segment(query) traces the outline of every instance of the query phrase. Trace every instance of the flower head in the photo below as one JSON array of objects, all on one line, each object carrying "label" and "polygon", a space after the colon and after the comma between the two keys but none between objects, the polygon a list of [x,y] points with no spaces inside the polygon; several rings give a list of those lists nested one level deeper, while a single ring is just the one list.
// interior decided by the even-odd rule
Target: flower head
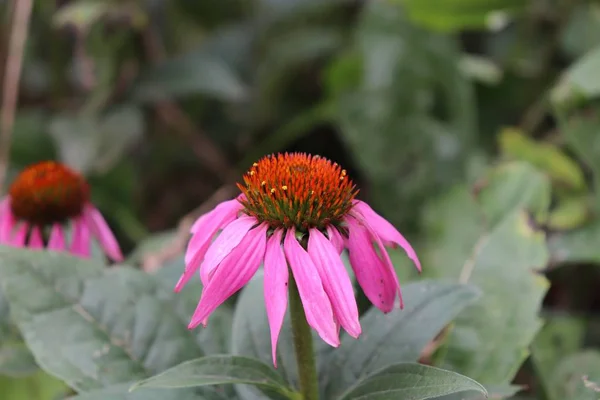
[{"label": "flower head", "polygon": [[412,247],[394,227],[365,203],[354,198],[358,192],[344,169],[323,157],[296,153],[265,156],[245,174],[243,183],[238,185],[242,193],[235,199],[223,202],[195,222],[191,229],[192,236],[185,255],[185,270],[174,290],[179,291],[198,270],[204,286],[203,293],[189,325],[190,329],[202,324],[206,325],[209,315],[230,296],[242,288],[263,264],[264,268],[264,297],[271,333],[273,361],[276,366],[275,350],[287,305],[289,270],[293,274],[309,325],[316,330],[323,340],[334,347],[339,345],[339,327],[343,327],[351,336],[358,337],[361,332],[357,307],[351,280],[340,257],[344,249],[348,250],[350,262],[357,281],[370,301],[384,312],[392,311],[397,298],[403,307],[399,283],[385,246],[401,246],[420,271],[420,263]]},{"label": "flower head", "polygon": [[[45,248],[60,251],[69,251],[74,254],[85,257],[90,255],[91,237],[97,239],[108,256],[115,261],[121,261],[123,257],[117,242],[102,215],[90,202],[90,194],[89,185],[81,175],[62,164],[52,161],[44,161],[25,168],[11,184],[8,195],[0,200],[0,243],[18,247]],[[73,226],[72,240],[70,246],[66,243],[65,226],[69,224]]]}]

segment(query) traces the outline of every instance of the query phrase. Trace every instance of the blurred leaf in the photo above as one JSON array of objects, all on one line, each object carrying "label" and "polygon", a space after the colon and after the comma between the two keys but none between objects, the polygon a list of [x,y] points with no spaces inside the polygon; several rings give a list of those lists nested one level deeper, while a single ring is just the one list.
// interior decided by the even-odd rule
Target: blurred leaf
[{"label": "blurred leaf", "polygon": [[479,28],[488,27],[494,29],[500,18],[506,20],[515,15],[522,13],[526,9],[528,2],[521,0],[446,0],[442,2],[431,0],[394,0],[404,5],[412,19],[432,29],[437,29],[446,32],[458,31],[471,28]]},{"label": "blurred leaf", "polygon": [[396,400],[400,399],[407,400],[419,400],[430,399],[449,394],[461,392],[474,391],[487,395],[485,388],[478,383],[471,379],[453,372],[418,364],[403,363],[405,364],[397,364],[381,369],[359,382],[339,399],[344,400]]},{"label": "blurred leaf", "polygon": [[114,110],[103,116],[91,116],[86,114],[76,115],[58,115],[51,121],[49,129],[58,149],[61,161],[84,173],[92,171],[105,172],[116,164],[130,147],[142,137],[144,129],[143,115],[138,107],[124,106]]},{"label": "blurred leaf", "polygon": [[147,23],[147,17],[143,10],[134,3],[126,2],[120,4],[109,1],[80,0],[69,4],[64,5],[58,9],[53,18],[54,24],[59,27],[63,27],[66,25],[72,25],[81,30],[86,31],[90,29],[93,24],[104,18],[119,19],[127,19],[133,27],[141,27]]},{"label": "blurred leaf", "polygon": [[574,263],[581,262],[600,263],[600,248],[597,246],[600,239],[600,221],[595,219],[582,226],[577,229],[569,231],[556,233],[549,237],[548,245],[551,255],[552,263]]},{"label": "blurred leaf", "polygon": [[162,232],[155,233],[151,236],[146,238],[139,242],[135,248],[128,257],[127,262],[129,264],[135,264],[141,262],[147,253],[155,253],[160,251],[170,244],[176,238],[176,229]]},{"label": "blurred leaf", "polygon": [[144,72],[134,88],[133,93],[134,100],[142,102],[155,102],[194,95],[204,95],[214,97],[220,100],[234,102],[245,98],[247,89],[236,73],[221,57],[217,55],[209,48],[202,47],[197,50],[178,57],[169,59]]},{"label": "blurred leaf", "polygon": [[218,392],[218,389],[206,388],[191,389],[187,388],[181,389],[139,389],[132,392],[129,390],[132,384],[119,384],[101,389],[87,392],[71,397],[66,400],[235,400],[235,397],[225,396]]},{"label": "blurred leaf", "polygon": [[54,400],[61,397],[67,392],[68,388],[64,383],[48,375],[42,371],[39,371],[35,374],[27,377],[15,378],[0,376],[0,392],[3,400]]},{"label": "blurred leaf", "polygon": [[178,365],[158,375],[139,382],[132,386],[132,390],[138,388],[177,388],[196,387],[223,384],[249,384],[254,386],[265,387],[279,392],[287,396],[293,393],[292,389],[288,388],[282,378],[269,366],[255,359],[244,357],[225,355],[211,356],[189,361]]},{"label": "blurred leaf", "polygon": [[543,233],[534,231],[529,224],[526,215],[521,211],[515,211],[498,224],[489,234],[483,237],[475,248],[472,259],[466,263],[460,277],[460,281],[469,282],[480,287],[484,293],[482,299],[462,312],[457,318],[447,340],[447,347],[443,365],[472,377],[485,384],[503,385],[510,383],[521,364],[527,356],[528,347],[541,325],[537,315],[548,286],[546,279],[534,271],[545,266],[548,258]]},{"label": "blurred leaf", "polygon": [[600,389],[600,354],[596,351],[586,351],[572,355],[564,359],[554,372],[552,376],[552,389],[557,399],[582,400],[598,400]]},{"label": "blurred leaf", "polygon": [[547,217],[550,203],[550,183],[545,175],[527,163],[511,162],[500,166],[491,170],[484,179],[484,183],[477,196],[488,223],[490,229],[497,225],[515,210],[525,210],[532,212],[537,222],[544,222]]},{"label": "blurred leaf", "polygon": [[468,54],[466,54],[461,57],[459,65],[464,74],[472,78],[473,79],[489,85],[497,85],[502,79],[504,71],[492,61],[486,58]]},{"label": "blurred leaf", "polygon": [[589,220],[590,216],[590,202],[588,196],[583,196],[579,197],[569,197],[560,200],[556,207],[551,211],[546,225],[551,229],[558,230],[563,230],[574,229],[579,227]]},{"label": "blurred leaf", "polygon": [[386,315],[374,307],[361,317],[362,335],[358,340],[345,335],[339,348],[331,352],[326,363],[324,374],[326,389],[326,398],[334,398],[358,381],[384,367],[403,361],[416,362],[425,346],[466,306],[474,301],[480,294],[476,288],[458,284],[425,281],[407,285],[403,289],[403,296],[406,300],[406,306],[404,310],[396,309]]},{"label": "blurred leaf", "polygon": [[25,343],[20,340],[13,339],[7,341],[5,337],[0,340],[0,375],[15,378],[25,377],[30,376],[39,370],[31,353]]},{"label": "blurred leaf", "polygon": [[513,396],[524,389],[523,387],[514,385],[483,385],[488,393],[487,396],[481,393],[474,392],[462,393],[457,393],[436,398],[436,400],[475,400],[498,399],[510,398],[512,400],[519,400]]},{"label": "blurred leaf", "polygon": [[597,97],[600,93],[600,80],[597,79],[597,72],[600,68],[600,46],[597,46],[580,58],[562,73],[561,77],[554,87],[551,92],[551,99],[554,105],[562,110],[575,106],[580,103]]},{"label": "blurred leaf", "polygon": [[52,140],[47,131],[48,116],[44,112],[37,109],[22,109],[16,114],[11,139],[10,155],[11,163],[20,169],[32,163],[44,160],[52,159],[56,156]]},{"label": "blurred leaf", "polygon": [[476,244],[485,231],[483,213],[473,194],[464,186],[460,185],[455,187],[446,194],[432,200],[427,204],[423,213],[424,234],[427,239],[427,245],[423,257],[423,264],[430,266],[424,269],[423,274],[428,277],[444,277],[457,278],[460,274],[465,263],[470,257]]},{"label": "blurred leaf", "polygon": [[578,190],[585,189],[585,184],[583,173],[577,163],[567,156],[556,146],[549,143],[533,140],[517,129],[512,128],[508,128],[499,133],[499,142],[502,152],[510,158],[522,161],[526,161],[548,174],[550,178],[558,183]]},{"label": "blurred leaf", "polygon": [[[475,126],[475,111],[471,86],[459,67],[460,53],[456,42],[450,38],[437,36],[413,27],[398,8],[385,2],[368,2],[365,6],[354,37],[354,51],[360,56],[350,58],[344,57],[337,66],[341,71],[329,70],[329,76],[344,75],[351,79],[361,70],[360,80],[343,85],[340,81],[329,85],[338,88],[335,96],[330,100],[335,107],[334,117],[341,129],[341,136],[369,183],[369,196],[384,215],[395,223],[402,223],[414,217],[414,213],[406,211],[418,206],[426,198],[459,180],[464,172],[465,152],[470,148]],[[349,62],[360,63],[353,67]]]},{"label": "blurred leaf", "polygon": [[[600,135],[597,134],[600,127],[600,118],[594,113],[590,113],[589,115],[571,118],[567,123],[562,126],[562,133],[567,144],[582,161],[592,170],[594,179],[594,189],[596,196],[596,211],[600,210]],[[600,51],[598,54],[600,59]]]},{"label": "blurred leaf", "polygon": [[600,6],[593,2],[577,4],[575,8],[569,15],[567,22],[562,31],[560,39],[562,50],[573,58],[580,57],[600,44]]},{"label": "blurred leaf", "polygon": [[559,363],[563,358],[576,352],[582,347],[584,337],[586,330],[585,321],[579,318],[568,316],[552,316],[538,334],[531,346],[532,358],[537,376],[544,388],[548,400],[562,400],[565,398],[558,395],[555,389],[556,383],[553,381],[554,377],[552,374]]},{"label": "blurred leaf", "polygon": [[58,253],[20,250],[1,248],[0,253],[0,279],[14,317],[38,363],[42,368],[63,379],[76,390],[89,390],[112,384],[145,378],[186,360],[203,355],[192,335],[173,311],[174,306],[168,299],[171,295],[156,284],[151,276],[126,267],[106,269],[101,264]]}]

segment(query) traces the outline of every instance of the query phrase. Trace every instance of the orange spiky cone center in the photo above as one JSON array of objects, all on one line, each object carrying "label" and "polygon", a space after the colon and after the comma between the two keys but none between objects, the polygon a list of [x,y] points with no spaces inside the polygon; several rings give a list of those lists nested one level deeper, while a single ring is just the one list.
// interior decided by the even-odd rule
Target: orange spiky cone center
[{"label": "orange spiky cone center", "polygon": [[255,217],[262,222],[266,222],[272,227],[295,227],[302,230],[315,227],[321,229],[325,228],[330,224],[339,225],[344,217],[350,210],[357,191],[345,171],[336,163],[322,157],[299,153],[285,153],[265,157],[254,164],[244,176],[244,183],[237,185],[246,197],[240,200],[247,214]]},{"label": "orange spiky cone center", "polygon": [[63,222],[70,218],[81,215],[82,209],[89,200],[89,186],[81,175],[62,164],[52,161],[45,161],[30,166],[23,170],[12,183],[9,189],[11,200],[11,208],[14,215],[18,218],[40,226]]}]

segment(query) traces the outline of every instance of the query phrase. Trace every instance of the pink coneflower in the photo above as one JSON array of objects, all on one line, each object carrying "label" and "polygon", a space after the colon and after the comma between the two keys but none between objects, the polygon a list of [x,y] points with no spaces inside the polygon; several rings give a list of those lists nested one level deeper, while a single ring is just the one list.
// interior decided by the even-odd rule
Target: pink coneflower
[{"label": "pink coneflower", "polygon": [[[37,249],[45,248],[57,251],[67,251],[78,256],[89,257],[92,238],[97,240],[108,257],[115,261],[122,261],[123,257],[116,239],[99,211],[90,202],[89,186],[81,175],[61,164],[53,161],[45,161],[27,167],[17,177],[10,187],[8,195],[0,200],[0,244]],[[72,226],[72,235],[71,244],[67,243],[64,228],[69,222]]]},{"label": "pink coneflower", "polygon": [[[262,263],[264,267],[264,296],[271,334],[274,365],[276,345],[288,302],[288,266],[297,285],[307,321],[325,342],[335,347],[339,345],[339,326],[343,327],[353,338],[361,334],[358,311],[351,280],[340,257],[343,250],[348,249],[350,262],[357,280],[369,300],[384,312],[392,311],[397,295],[402,308],[400,287],[394,268],[384,246],[401,246],[420,270],[420,263],[412,247],[392,225],[363,202],[355,199],[357,191],[345,171],[339,165],[319,156],[288,153],[268,156],[255,163],[244,177],[244,184],[237,184],[242,193],[237,199],[224,202],[197,220],[191,229],[192,235],[185,256],[186,268],[175,288],[178,292],[199,269],[204,288],[198,305],[189,325],[190,329],[207,322],[209,315],[229,297],[242,288],[253,276]],[[220,231],[214,242],[213,237]]]}]

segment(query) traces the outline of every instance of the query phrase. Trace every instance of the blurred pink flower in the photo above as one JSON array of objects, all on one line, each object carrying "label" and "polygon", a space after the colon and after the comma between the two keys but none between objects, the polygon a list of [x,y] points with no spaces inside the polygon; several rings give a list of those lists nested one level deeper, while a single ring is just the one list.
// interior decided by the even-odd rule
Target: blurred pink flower
[{"label": "blurred pink flower", "polygon": [[[81,175],[61,164],[53,161],[45,161],[27,167],[17,177],[10,187],[9,194],[0,200],[0,244],[35,249],[45,248],[57,251],[66,251],[82,257],[89,257],[92,238],[97,240],[108,257],[117,262],[122,261],[123,257],[116,239],[99,211],[89,202],[89,186]],[[72,224],[72,237],[70,245],[67,241],[64,228],[67,223]]]},{"label": "blurred pink flower", "polygon": [[356,339],[361,333],[358,311],[351,280],[340,257],[343,250],[348,249],[350,262],[356,278],[369,300],[385,313],[391,311],[398,295],[400,307],[403,307],[399,282],[385,246],[401,246],[413,261],[420,272],[421,266],[414,250],[403,236],[388,222],[365,203],[355,199],[357,191],[340,166],[322,157],[295,153],[268,156],[255,163],[244,177],[244,184],[238,184],[242,194],[233,200],[223,202],[210,212],[200,217],[191,228],[192,236],[185,255],[185,270],[174,290],[179,291],[198,270],[204,286],[202,295],[189,325],[190,329],[206,323],[211,313],[228,298],[243,287],[263,263],[264,269],[264,296],[271,334],[273,362],[276,366],[276,347],[287,306],[288,296],[288,265],[296,282],[307,320],[325,342],[336,348],[339,344],[339,330],[340,326]]}]

